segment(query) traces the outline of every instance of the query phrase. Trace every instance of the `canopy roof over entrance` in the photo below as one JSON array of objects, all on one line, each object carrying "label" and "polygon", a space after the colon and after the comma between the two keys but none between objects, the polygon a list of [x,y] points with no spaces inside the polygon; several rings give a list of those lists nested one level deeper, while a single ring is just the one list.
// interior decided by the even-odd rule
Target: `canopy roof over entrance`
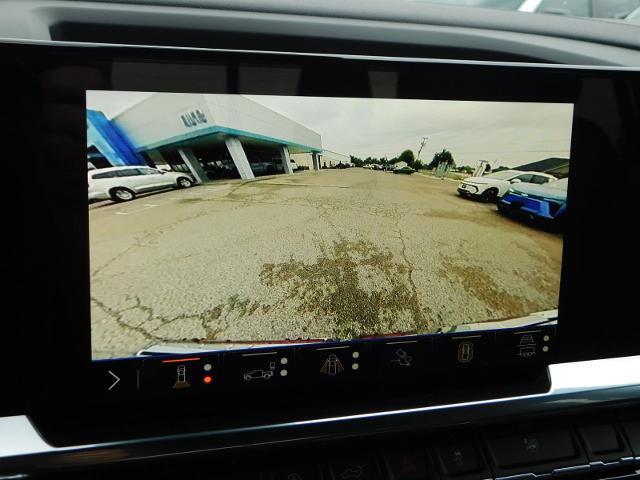
[{"label": "canopy roof over entrance", "polygon": [[209,141],[222,141],[225,136],[232,136],[246,143],[286,145],[291,153],[322,152],[321,136],[312,130],[254,101],[240,95],[206,94],[156,93],[126,110],[112,119],[113,123],[126,134],[135,149],[139,151],[180,144],[204,137]]}]

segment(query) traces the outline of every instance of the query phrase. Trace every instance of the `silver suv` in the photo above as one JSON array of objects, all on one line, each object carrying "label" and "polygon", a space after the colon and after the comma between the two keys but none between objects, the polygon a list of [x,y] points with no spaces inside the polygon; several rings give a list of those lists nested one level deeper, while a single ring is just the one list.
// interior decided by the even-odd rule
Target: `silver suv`
[{"label": "silver suv", "polygon": [[89,201],[106,200],[110,199],[116,202],[122,202],[134,199],[137,194],[169,188],[189,188],[196,182],[190,175],[180,172],[174,172],[162,171],[154,168],[141,166],[124,166],[122,167],[114,167],[92,170],[88,171],[88,189]]}]

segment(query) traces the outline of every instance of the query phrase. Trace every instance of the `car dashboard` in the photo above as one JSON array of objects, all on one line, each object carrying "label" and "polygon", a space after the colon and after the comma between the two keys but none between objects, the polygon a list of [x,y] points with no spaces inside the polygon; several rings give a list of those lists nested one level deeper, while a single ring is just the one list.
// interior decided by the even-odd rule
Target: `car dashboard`
[{"label": "car dashboard", "polygon": [[[316,418],[296,422],[142,438],[123,441],[55,447],[44,441],[27,417],[21,415],[2,417],[2,432],[11,436],[12,442],[2,445],[3,471],[58,478],[111,478],[117,475],[139,475],[152,473],[157,478],[172,478],[178,475],[187,478],[299,478],[342,478],[341,473],[350,468],[362,469],[367,478],[534,478],[542,477],[633,478],[638,466],[640,424],[637,418],[638,372],[640,357],[626,357],[551,366],[552,389],[547,393],[398,410],[378,411],[358,415]],[[527,445],[520,450],[515,445],[533,437],[543,450],[527,461]],[[462,462],[456,449],[469,459]],[[599,445],[607,439],[613,439],[610,444]]]},{"label": "car dashboard", "polygon": [[[210,400],[187,403],[139,402],[136,407],[154,414],[138,422],[134,415],[121,418],[99,402],[74,417],[73,407],[59,415],[41,407],[37,392],[26,379],[30,366],[20,371],[22,387],[8,393],[0,403],[0,478],[111,478],[119,475],[164,478],[208,478],[278,480],[534,480],[538,478],[640,479],[640,366],[635,329],[621,322],[610,337],[600,339],[608,348],[596,353],[600,328],[573,320],[571,354],[541,368],[519,372],[517,368],[456,376],[449,371],[437,377],[438,387],[430,390],[429,379],[377,385],[352,396],[346,386],[319,394],[324,385],[284,389],[282,404],[277,393],[258,394],[242,401],[243,414]],[[289,94],[351,96],[362,83],[339,80],[312,81],[341,64],[356,78],[367,76],[352,64],[381,61],[385,65],[371,81],[366,97],[394,97],[403,85],[390,72],[395,63],[447,69],[497,69],[484,76],[460,78],[447,82],[401,73],[409,88],[403,95],[409,99],[423,87],[435,97],[474,100],[478,90],[504,86],[491,100],[507,97],[525,101],[533,85],[544,85],[544,71],[560,72],[546,99],[554,102],[575,86],[573,74],[618,79],[640,72],[640,36],[635,25],[604,21],[399,1],[192,1],[179,4],[157,0],[153,2],[21,1],[1,1],[0,37],[5,46],[73,48],[76,58],[97,53],[126,59],[129,49],[139,49],[140,62],[181,62],[194,56],[194,64],[212,58],[247,58],[245,74],[228,67],[224,93],[277,95],[288,88],[289,76],[264,74],[260,63],[276,62],[285,74],[291,62],[320,63],[302,74],[308,88]],[[156,91],[169,90],[198,76],[178,67]],[[516,84],[507,71],[529,69],[542,80]],[[160,348],[139,351],[140,362],[152,362],[154,355],[194,353]],[[136,69],[122,76],[122,90],[136,90]],[[265,380],[264,370],[252,370],[244,381]],[[598,118],[609,97],[585,115]],[[628,174],[628,199],[639,187]],[[27,342],[30,334],[20,325],[15,336]],[[613,313],[627,312],[627,304],[611,307]],[[316,396],[315,403],[305,404],[301,399]],[[628,303],[632,285],[624,286]],[[69,405],[83,404],[77,396]]]}]

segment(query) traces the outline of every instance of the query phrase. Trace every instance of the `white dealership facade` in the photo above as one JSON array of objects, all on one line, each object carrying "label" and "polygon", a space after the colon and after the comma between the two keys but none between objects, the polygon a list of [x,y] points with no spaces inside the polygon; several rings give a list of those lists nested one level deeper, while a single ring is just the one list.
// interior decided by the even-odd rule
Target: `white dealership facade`
[{"label": "white dealership facade", "polygon": [[[102,113],[91,109],[91,92],[88,92],[88,127],[87,146],[97,160],[104,160],[101,166],[147,164],[161,168],[189,171],[200,183],[229,171],[243,179],[252,179],[256,174],[291,173],[297,168],[321,169],[323,165],[322,137],[316,132],[259,103],[240,95],[164,93],[156,93],[133,105],[111,119],[107,119]],[[335,153],[328,151],[324,166],[333,166]]]}]

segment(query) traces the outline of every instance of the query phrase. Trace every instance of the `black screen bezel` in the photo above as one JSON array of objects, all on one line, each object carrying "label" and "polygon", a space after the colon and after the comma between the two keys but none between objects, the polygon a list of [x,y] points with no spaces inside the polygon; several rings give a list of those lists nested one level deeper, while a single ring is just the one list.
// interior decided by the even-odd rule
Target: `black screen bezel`
[{"label": "black screen bezel", "polygon": [[[640,148],[638,143],[640,72],[630,69],[607,69],[470,62],[451,62],[343,56],[113,46],[3,44],[2,58],[12,72],[3,79],[9,113],[15,118],[12,141],[18,139],[34,160],[33,171],[17,173],[20,177],[37,178],[37,193],[18,192],[22,207],[22,238],[18,246],[22,278],[20,320],[25,329],[24,379],[41,370],[42,359],[54,359],[55,365],[72,365],[80,382],[62,387],[54,374],[37,383],[27,382],[30,411],[70,411],[80,408],[87,412],[102,401],[87,394],[86,383],[91,376],[91,361],[89,307],[88,216],[86,205],[85,135],[84,124],[85,90],[95,89],[268,94],[276,94],[285,87],[269,81],[269,75],[243,88],[242,67],[299,68],[302,72],[296,92],[282,91],[286,95],[371,97],[377,94],[369,79],[368,71],[398,72],[398,98],[574,103],[574,118],[571,157],[585,159],[583,164],[573,162],[569,190],[571,220],[565,235],[560,298],[560,315],[555,353],[548,361],[556,363],[637,354],[640,349],[632,323],[633,285],[629,283],[635,263],[625,220],[633,217],[633,199],[639,188],[631,173],[638,171]],[[608,153],[625,172],[618,200],[621,208],[610,215],[592,199],[595,165],[598,157]],[[206,66],[223,65],[225,90],[202,91],[202,79],[194,78],[191,65]],[[148,73],[114,81],[110,75],[113,62],[130,62],[155,66]],[[185,77],[158,78],[158,65],[187,66]],[[45,162],[54,157],[65,168],[50,169]],[[598,289],[593,280],[598,278],[614,279]],[[108,406],[116,412],[124,406],[116,400]],[[36,302],[31,295],[35,289],[42,293]],[[44,238],[51,243],[45,252],[41,247]],[[503,365],[508,368],[518,373],[516,366]],[[58,207],[47,198],[59,200]]]}]

